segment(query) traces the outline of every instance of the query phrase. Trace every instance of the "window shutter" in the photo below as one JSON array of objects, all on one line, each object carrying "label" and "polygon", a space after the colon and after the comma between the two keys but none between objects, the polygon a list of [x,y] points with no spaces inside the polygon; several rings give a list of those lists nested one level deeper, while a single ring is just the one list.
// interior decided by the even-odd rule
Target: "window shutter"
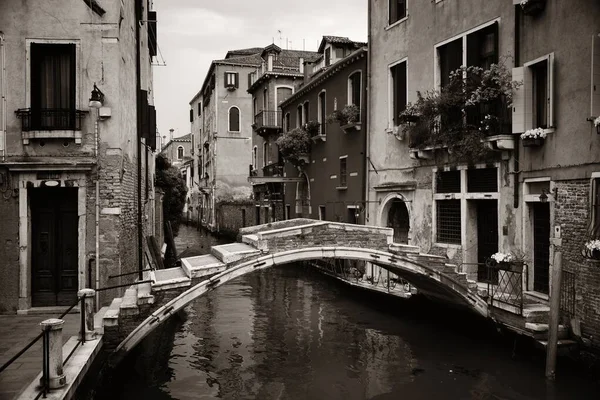
[{"label": "window shutter", "polygon": [[239,86],[239,73],[236,72],[234,75],[235,77],[235,87],[238,88]]},{"label": "window shutter", "polygon": [[591,94],[591,112],[590,116],[596,117],[600,116],[600,33],[593,35],[592,44],[592,71]]},{"label": "window shutter", "polygon": [[554,117],[554,99],[555,95],[554,90],[554,53],[551,53],[548,57],[548,63],[547,61],[548,69],[548,114],[548,128],[555,128]]},{"label": "window shutter", "polygon": [[194,117],[193,113],[193,109],[190,109],[189,115],[190,121],[191,124],[193,121],[193,117]]},{"label": "window shutter", "polygon": [[140,111],[141,115],[140,116],[141,126],[138,131],[140,134],[140,138],[148,138],[148,124],[149,120],[148,115],[148,95],[146,90],[140,90],[139,100],[140,102]]},{"label": "window shutter", "polygon": [[[526,88],[524,84],[513,90],[513,102],[512,106],[513,110],[512,117],[512,133],[521,133],[525,132],[525,96]],[[518,67],[512,69],[512,77],[513,81],[519,81],[524,83],[524,77],[525,67]]]},{"label": "window shutter", "polygon": [[248,87],[249,89],[252,85],[252,73],[249,73],[248,76]]},{"label": "window shutter", "polygon": [[157,15],[156,11],[148,11],[148,36],[149,56],[157,56]]},{"label": "window shutter", "polygon": [[149,128],[148,129],[147,145],[154,151],[156,150],[156,111],[155,106],[148,106],[148,117],[149,121],[148,124]]}]

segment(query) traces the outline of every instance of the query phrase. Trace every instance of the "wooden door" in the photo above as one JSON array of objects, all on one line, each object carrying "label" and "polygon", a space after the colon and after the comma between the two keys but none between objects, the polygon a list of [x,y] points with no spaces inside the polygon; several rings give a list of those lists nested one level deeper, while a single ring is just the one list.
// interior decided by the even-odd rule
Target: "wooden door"
[{"label": "wooden door", "polygon": [[30,190],[31,196],[32,234],[32,303],[33,307],[50,306],[67,306],[76,302],[78,286],[78,233],[77,188],[41,188]]}]

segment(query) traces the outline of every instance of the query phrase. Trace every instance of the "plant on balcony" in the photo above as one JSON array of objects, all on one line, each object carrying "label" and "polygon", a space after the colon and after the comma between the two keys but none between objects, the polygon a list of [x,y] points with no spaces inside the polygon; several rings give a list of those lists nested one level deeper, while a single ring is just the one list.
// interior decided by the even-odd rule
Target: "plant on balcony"
[{"label": "plant on balcony", "polygon": [[493,261],[491,266],[499,269],[511,271],[516,272],[522,272],[523,268],[524,260],[524,254],[520,253],[518,254],[514,252],[509,253],[496,252],[489,258]]},{"label": "plant on balcony", "polygon": [[311,137],[318,135],[319,135],[320,131],[320,125],[318,121],[309,121],[304,125],[304,129],[308,134]]},{"label": "plant on balcony", "polygon": [[533,128],[535,129],[530,129],[521,134],[520,137],[522,140],[523,146],[527,147],[538,146],[542,145],[547,135],[546,131],[542,128]]},{"label": "plant on balcony", "polygon": [[586,242],[582,251],[583,256],[588,259],[593,260],[599,260],[600,262],[600,239],[593,239]]},{"label": "plant on balcony", "polygon": [[276,143],[283,157],[288,161],[295,165],[301,165],[303,161],[301,160],[310,152],[310,137],[308,132],[302,128],[296,128],[282,134],[277,140]]},{"label": "plant on balcony", "polygon": [[448,84],[438,91],[417,92],[417,101],[407,104],[406,109],[399,115],[403,132],[410,139],[410,147],[421,149],[429,147],[437,148],[446,147],[453,158],[460,160],[475,161],[486,157],[491,150],[485,145],[484,140],[487,136],[500,134],[507,125],[508,110],[512,105],[512,92],[522,83],[513,81],[511,72],[502,64],[492,64],[488,70],[473,66],[460,68],[450,73]]},{"label": "plant on balcony", "polygon": [[593,122],[598,134],[600,134],[600,116],[599,116],[595,118]]},{"label": "plant on balcony", "polygon": [[340,126],[344,126],[350,124],[354,124],[359,122],[360,110],[358,106],[353,104],[350,104],[345,106],[342,110],[336,110],[331,113],[327,118],[327,122],[339,122]]}]

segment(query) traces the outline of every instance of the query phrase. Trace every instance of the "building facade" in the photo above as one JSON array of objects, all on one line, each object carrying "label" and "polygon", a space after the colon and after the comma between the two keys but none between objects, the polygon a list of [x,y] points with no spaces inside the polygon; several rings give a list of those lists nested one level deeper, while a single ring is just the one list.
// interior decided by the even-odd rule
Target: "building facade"
[{"label": "building facade", "polygon": [[[598,290],[584,281],[597,282],[580,253],[587,238],[599,236],[598,188],[600,163],[600,139],[592,122],[600,113],[600,58],[599,31],[600,4],[583,0],[570,1],[538,0],[521,5],[519,1],[489,2],[485,7],[473,0],[439,0],[415,5],[416,1],[373,1],[369,2],[370,79],[367,154],[372,163],[367,174],[367,224],[389,226],[407,233],[404,241],[425,251],[443,255],[460,264],[470,280],[487,283],[490,279],[483,264],[495,252],[521,254],[527,264],[522,281],[524,297],[543,303],[548,302],[557,252],[562,253],[562,268],[576,273],[574,318],[581,322],[581,337],[590,338],[598,346],[599,320],[590,310],[598,305]],[[492,151],[480,160],[457,159],[445,146],[429,146],[406,134],[406,124],[419,124],[418,118],[413,121],[402,120],[406,109],[419,101],[418,93],[436,90],[443,93],[450,81],[450,72],[462,66],[490,70],[494,64],[506,66],[511,80],[520,83],[512,89],[512,108],[463,109],[458,111],[458,122],[484,125],[486,115],[500,122],[493,134],[486,134],[480,139]],[[439,136],[455,115],[447,115],[436,128]],[[541,140],[527,140],[537,127]]]},{"label": "building facade", "polygon": [[315,52],[282,49],[273,44],[264,48],[261,54],[261,66],[249,75],[250,86],[248,91],[252,96],[253,112],[254,118],[253,125],[251,163],[249,167],[249,180],[253,187],[254,212],[251,221],[255,224],[261,224],[281,220],[285,217],[284,198],[284,182],[290,180],[284,176],[284,162],[275,143],[283,128],[283,118],[280,105],[292,96],[301,85],[304,80],[304,62],[312,62],[318,58],[319,53]]},{"label": "building facade", "polygon": [[[125,2],[114,0],[102,2],[47,2],[7,0],[0,5],[0,188],[2,195],[0,202],[0,242],[0,312],[25,312],[37,307],[70,306],[77,298],[77,290],[87,287],[95,288],[124,283],[133,278],[110,278],[110,276],[139,270],[142,266],[142,245],[146,235],[154,235],[155,213],[153,178],[156,132],[153,102],[151,60],[156,53],[156,13],[149,11],[149,2],[144,0]],[[113,298],[115,291],[106,291],[100,298],[101,304]]]},{"label": "building facade", "polygon": [[219,231],[216,215],[219,202],[244,199],[250,200],[251,194],[251,186],[247,179],[248,166],[251,158],[252,116],[252,97],[247,91],[249,86],[248,75],[260,65],[260,48],[252,48],[227,52],[225,59],[213,61],[201,89],[190,102],[190,113],[191,133],[194,138],[195,148],[194,166],[198,173],[198,179],[193,182],[191,197],[193,207],[200,214],[193,214],[192,219],[201,221],[202,226],[212,231]]},{"label": "building facade", "polygon": [[[312,62],[305,62],[304,69],[305,77],[303,85],[288,99],[281,104],[284,134],[296,128],[311,130],[311,143],[308,159],[298,165],[286,164],[285,176],[296,181],[285,183],[284,212],[285,219],[300,217],[361,224],[365,223],[365,174],[367,160],[364,155],[366,136],[366,82],[367,52],[366,43],[355,42],[344,37],[324,36],[318,50],[319,57]],[[333,121],[332,116],[352,105],[356,106],[358,117],[353,123]]]},{"label": "building facade", "polygon": [[192,134],[188,134],[183,136],[174,138],[169,141],[162,149],[160,153],[168,159],[172,166],[177,166],[183,164],[185,164],[188,160],[192,160],[194,153],[192,143]]}]

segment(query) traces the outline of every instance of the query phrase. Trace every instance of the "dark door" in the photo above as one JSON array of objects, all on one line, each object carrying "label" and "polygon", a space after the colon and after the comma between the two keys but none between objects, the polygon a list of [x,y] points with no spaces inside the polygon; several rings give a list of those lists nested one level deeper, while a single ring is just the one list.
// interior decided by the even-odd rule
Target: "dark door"
[{"label": "dark door", "polygon": [[492,255],[498,251],[498,221],[497,200],[484,200],[482,201],[477,201],[476,207],[477,221],[477,259],[478,265],[478,281],[497,283],[497,272],[486,268],[485,263]]},{"label": "dark door", "polygon": [[408,243],[408,236],[410,225],[408,210],[403,200],[397,199],[393,199],[388,214],[387,227],[393,228],[394,232],[394,243]]},{"label": "dark door", "polygon": [[534,274],[533,278],[534,284],[533,290],[539,292],[549,294],[549,259],[550,237],[550,211],[548,203],[539,203],[533,205],[533,248]]},{"label": "dark door", "polygon": [[77,188],[41,188],[30,190],[31,196],[32,234],[32,303],[33,307],[48,306],[67,306],[76,302],[78,286],[78,233]]},{"label": "dark door", "polygon": [[352,208],[348,208],[347,211],[347,223],[353,224],[357,224],[357,215],[358,209]]},{"label": "dark door", "polygon": [[261,219],[260,221],[261,215],[260,210],[260,206],[256,206],[255,209],[255,223],[256,225],[260,225],[261,223]]}]

